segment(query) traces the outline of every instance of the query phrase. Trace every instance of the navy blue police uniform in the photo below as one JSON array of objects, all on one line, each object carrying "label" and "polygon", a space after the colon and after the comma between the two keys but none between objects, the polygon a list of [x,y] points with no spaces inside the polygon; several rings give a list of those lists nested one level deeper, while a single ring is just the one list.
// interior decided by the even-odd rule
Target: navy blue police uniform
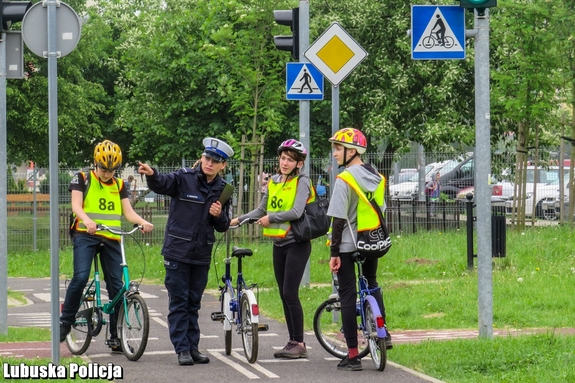
[{"label": "navy blue police uniform", "polygon": [[[171,197],[168,220],[166,227],[162,252],[166,274],[165,284],[169,297],[169,309],[168,320],[169,334],[176,353],[199,350],[200,330],[198,322],[201,299],[207,283],[212,248],[215,241],[214,229],[219,232],[224,232],[229,228],[231,202],[227,201],[222,208],[222,212],[218,218],[209,214],[210,206],[217,201],[226,183],[219,175],[209,183],[200,166],[193,168],[185,167],[168,174],[160,174],[155,168],[152,176],[146,176],[148,187],[154,192]],[[213,153],[209,153],[206,148],[209,157],[213,157]],[[227,161],[227,156],[222,158]]]}]

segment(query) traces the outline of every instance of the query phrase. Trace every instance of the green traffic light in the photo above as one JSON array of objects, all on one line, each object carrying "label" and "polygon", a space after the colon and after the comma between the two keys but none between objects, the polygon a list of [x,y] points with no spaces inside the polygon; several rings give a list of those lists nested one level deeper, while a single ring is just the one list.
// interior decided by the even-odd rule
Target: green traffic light
[{"label": "green traffic light", "polygon": [[496,7],[497,5],[497,0],[460,0],[460,7],[471,9],[482,9]]}]

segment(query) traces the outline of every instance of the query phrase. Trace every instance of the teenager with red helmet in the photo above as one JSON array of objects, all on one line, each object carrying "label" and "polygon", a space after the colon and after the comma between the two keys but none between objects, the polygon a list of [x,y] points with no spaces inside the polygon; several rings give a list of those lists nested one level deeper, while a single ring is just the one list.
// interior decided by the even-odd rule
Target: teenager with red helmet
[{"label": "teenager with red helmet", "polygon": [[273,241],[273,262],[275,278],[278,286],[290,339],[284,348],[274,353],[275,358],[295,359],[307,357],[307,350],[304,340],[304,317],[299,295],[299,287],[308,261],[311,253],[311,240],[297,242],[291,232],[290,222],[296,220],[303,214],[306,204],[313,201],[316,197],[308,177],[302,171],[307,154],[307,150],[302,143],[294,139],[287,139],[278,148],[279,174],[273,175],[269,181],[266,190],[259,207],[250,212],[232,220],[231,225],[236,225],[247,218],[257,219],[257,224],[264,227],[263,233]]},{"label": "teenager with red helmet", "polygon": [[[338,291],[340,295],[343,330],[348,349],[348,355],[337,365],[338,369],[344,369],[358,372],[362,367],[358,354],[356,300],[357,298],[357,285],[354,262],[351,256],[357,249],[351,232],[356,232],[359,224],[358,219],[358,211],[362,211],[360,204],[367,203],[355,192],[371,193],[383,212],[385,212],[385,202],[383,198],[385,189],[385,179],[369,164],[364,163],[361,156],[367,150],[367,139],[361,131],[353,128],[345,128],[336,132],[328,141],[332,143],[333,155],[340,167],[344,167],[343,172],[338,175],[335,182],[327,215],[332,217],[330,252],[330,268],[333,273],[337,273],[339,287]],[[366,260],[363,266],[363,273],[367,280],[370,290],[378,286],[376,277],[377,273],[378,259]],[[385,321],[385,310],[382,293],[378,290],[372,294],[377,300]],[[389,332],[385,342],[388,349],[392,348]]]}]

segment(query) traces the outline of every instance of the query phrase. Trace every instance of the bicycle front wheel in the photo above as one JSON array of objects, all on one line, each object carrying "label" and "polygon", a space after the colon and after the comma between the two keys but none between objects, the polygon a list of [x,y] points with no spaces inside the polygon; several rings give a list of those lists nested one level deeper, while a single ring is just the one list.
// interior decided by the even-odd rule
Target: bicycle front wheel
[{"label": "bicycle front wheel", "polygon": [[[317,339],[320,344],[327,352],[336,357],[342,359],[347,356],[348,350],[343,331],[341,316],[341,307],[339,298],[332,298],[321,303],[314,315],[313,324],[314,332]],[[358,348],[360,358],[366,356],[369,352],[369,346],[361,331],[358,326],[357,336],[358,334]]]},{"label": "bicycle front wheel", "polygon": [[142,356],[147,345],[149,330],[149,315],[146,303],[142,297],[138,294],[131,294],[125,298],[125,302],[121,306],[118,317],[119,334],[124,355],[131,361],[136,361]]},{"label": "bicycle front wheel", "polygon": [[75,355],[80,355],[86,352],[91,342],[94,325],[101,326],[101,320],[102,316],[101,311],[94,308],[94,300],[88,300],[84,297],[74,323],[71,327],[70,333],[66,336],[66,344],[71,353]]},{"label": "bicycle front wheel", "polygon": [[244,352],[249,363],[255,363],[258,355],[258,323],[253,323],[252,318],[251,303],[247,294],[243,294],[241,298],[241,304],[240,308],[241,312],[241,330]]},{"label": "bicycle front wheel", "polygon": [[222,293],[221,300],[221,312],[224,314],[225,318],[223,322],[224,332],[224,336],[225,354],[230,356],[232,349],[232,337],[231,322],[234,320],[233,315],[231,308],[232,295],[230,290],[226,290]]},{"label": "bicycle front wheel", "polygon": [[368,341],[371,358],[375,366],[379,371],[383,371],[386,367],[387,355],[387,351],[384,338],[378,337],[376,320],[373,309],[369,301],[365,301],[365,306],[366,330],[368,334]]}]

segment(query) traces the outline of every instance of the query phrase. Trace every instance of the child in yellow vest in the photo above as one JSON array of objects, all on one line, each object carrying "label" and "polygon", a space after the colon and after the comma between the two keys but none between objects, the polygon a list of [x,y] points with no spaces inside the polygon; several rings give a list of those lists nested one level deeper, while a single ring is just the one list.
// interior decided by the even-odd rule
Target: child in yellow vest
[{"label": "child in yellow vest", "polygon": [[287,345],[282,349],[274,353],[275,358],[295,359],[307,357],[307,350],[304,341],[304,317],[301,303],[299,297],[299,286],[307,263],[311,253],[311,241],[297,242],[291,232],[290,222],[296,220],[303,214],[306,203],[312,202],[315,197],[309,178],[301,172],[307,155],[307,150],[300,142],[294,139],[290,139],[283,142],[278,148],[279,162],[279,174],[272,176],[268,183],[266,191],[258,208],[246,214],[232,220],[230,225],[234,226],[248,218],[257,219],[256,223],[264,227],[264,235],[270,237],[274,243],[273,250],[273,260],[274,272],[283,306],[289,337]]},{"label": "child in yellow vest", "polygon": [[[383,198],[385,181],[371,165],[363,163],[361,156],[367,149],[367,139],[361,131],[351,128],[346,128],[338,131],[328,140],[332,143],[333,155],[339,166],[346,169],[336,178],[327,215],[332,217],[330,253],[330,268],[333,273],[337,273],[339,287],[338,291],[340,295],[343,330],[348,349],[348,355],[337,365],[338,369],[357,371],[362,369],[361,361],[358,356],[357,321],[356,307],[357,291],[357,284],[355,272],[355,266],[351,256],[357,249],[351,233],[358,231],[358,212],[366,212],[359,205],[366,202],[359,198],[358,192],[377,194],[374,198],[384,213],[385,205]],[[370,290],[378,286],[376,278],[377,272],[378,258],[364,261],[363,268],[363,273],[367,280]],[[380,289],[373,294],[379,304],[382,314],[385,320],[385,309],[381,292]],[[391,338],[388,333],[386,340],[386,348],[391,348]]]}]

